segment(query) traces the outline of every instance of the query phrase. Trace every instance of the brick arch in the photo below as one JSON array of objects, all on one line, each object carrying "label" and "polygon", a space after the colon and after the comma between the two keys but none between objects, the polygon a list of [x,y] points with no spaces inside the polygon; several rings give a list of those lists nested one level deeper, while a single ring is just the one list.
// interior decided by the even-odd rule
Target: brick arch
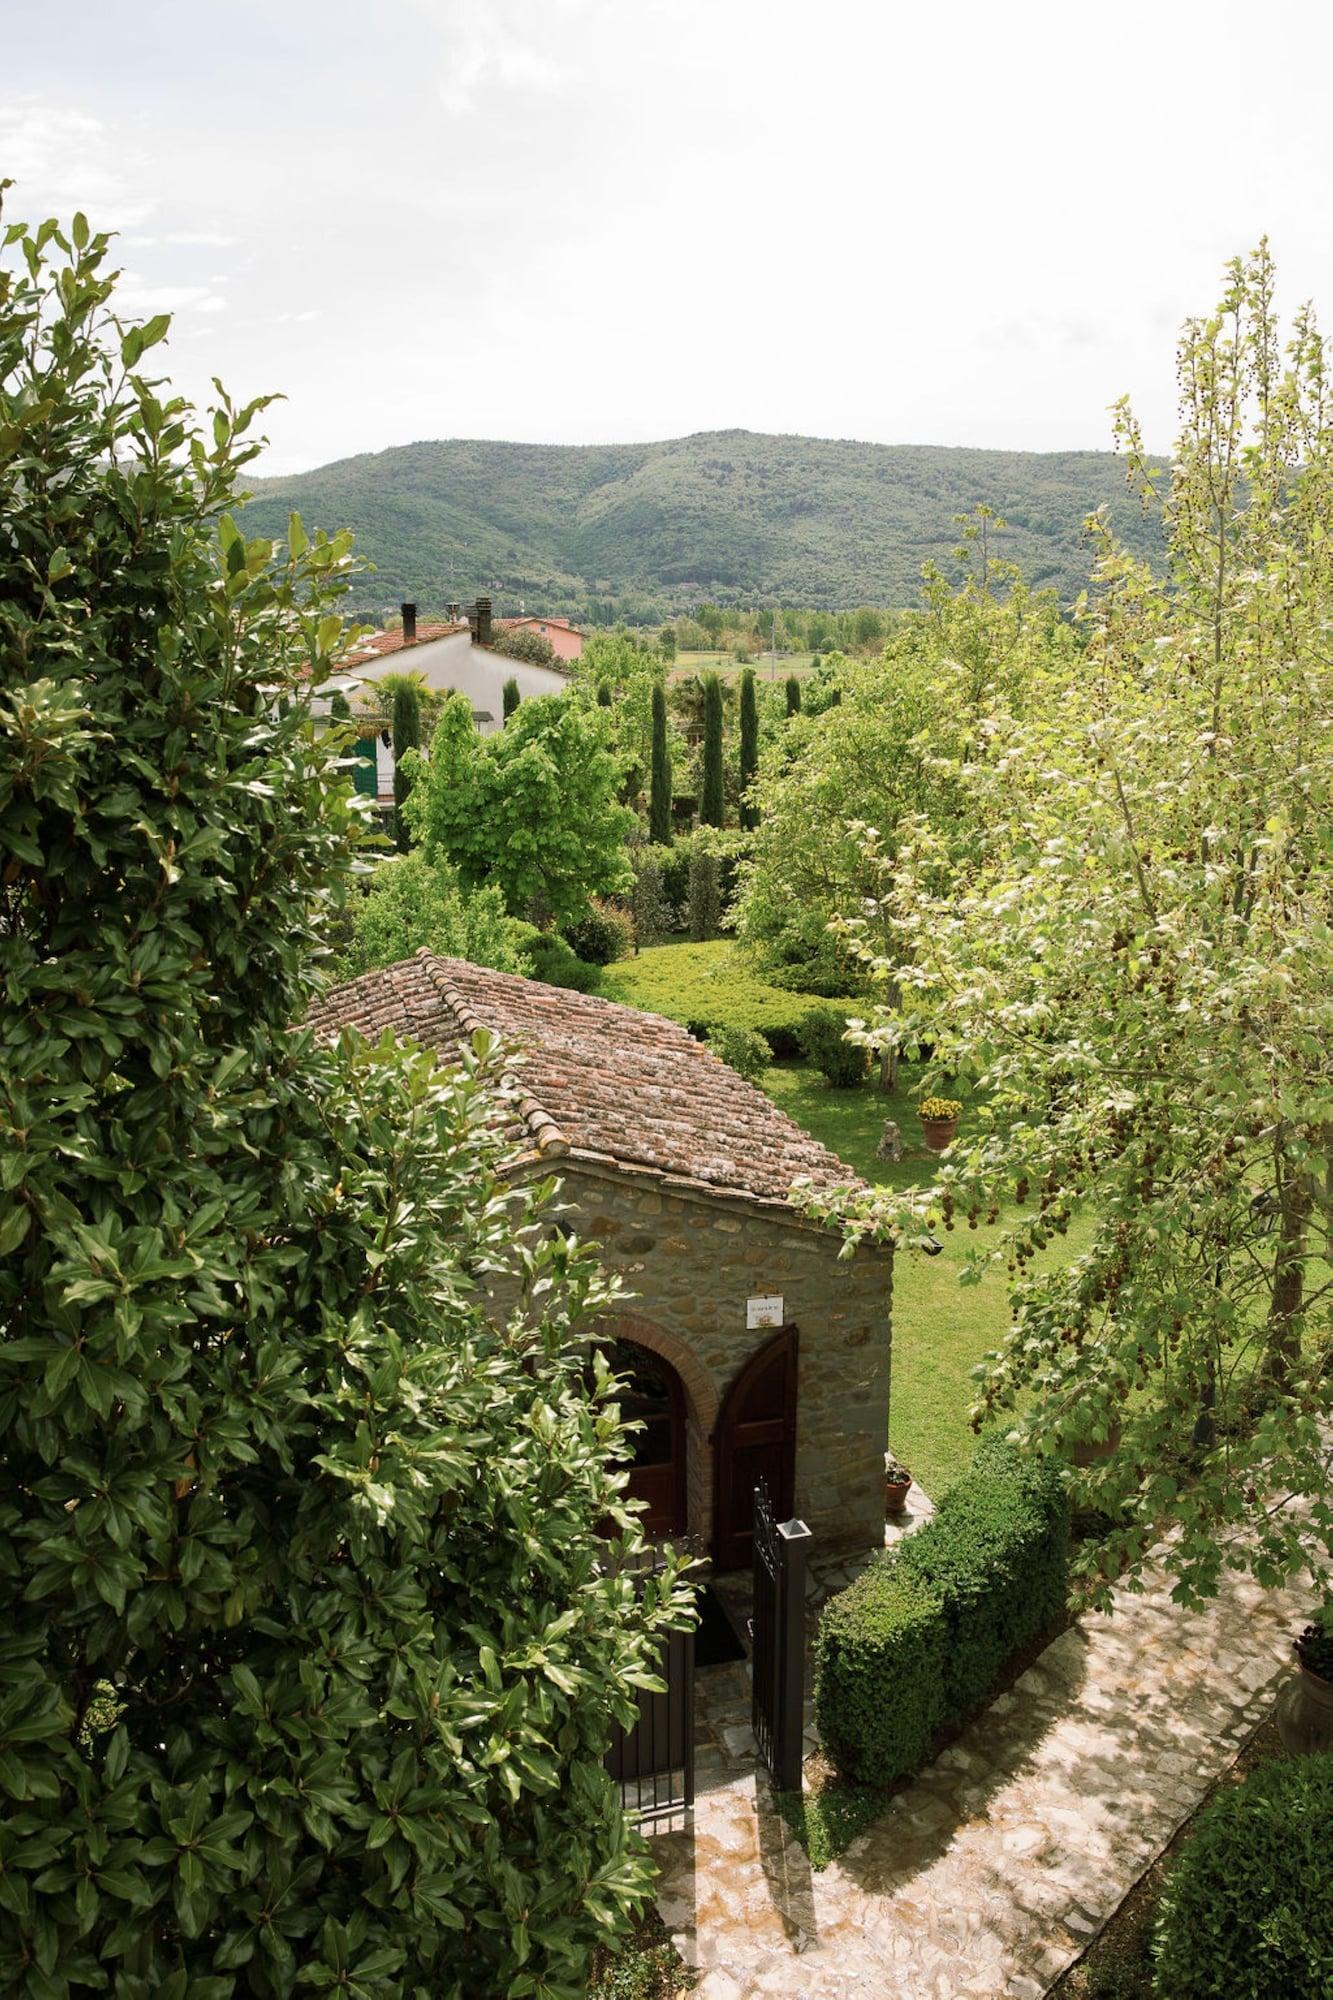
[{"label": "brick arch", "polygon": [[720,1398],[711,1377],[690,1348],[684,1342],[655,1323],[632,1313],[622,1313],[607,1317],[606,1326],[611,1338],[627,1340],[663,1358],[675,1369],[685,1388],[697,1423],[706,1438],[711,1439],[719,1409]]}]

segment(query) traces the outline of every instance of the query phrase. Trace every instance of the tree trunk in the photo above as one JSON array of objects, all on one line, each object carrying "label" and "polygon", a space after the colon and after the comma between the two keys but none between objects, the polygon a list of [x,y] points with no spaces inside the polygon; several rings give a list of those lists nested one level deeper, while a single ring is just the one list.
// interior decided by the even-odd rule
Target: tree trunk
[{"label": "tree trunk", "polygon": [[1277,1387],[1284,1387],[1300,1357],[1299,1317],[1302,1309],[1307,1248],[1307,1228],[1312,1206],[1312,1194],[1307,1172],[1292,1170],[1284,1165],[1279,1171],[1279,1224],[1266,1333],[1264,1373]]}]

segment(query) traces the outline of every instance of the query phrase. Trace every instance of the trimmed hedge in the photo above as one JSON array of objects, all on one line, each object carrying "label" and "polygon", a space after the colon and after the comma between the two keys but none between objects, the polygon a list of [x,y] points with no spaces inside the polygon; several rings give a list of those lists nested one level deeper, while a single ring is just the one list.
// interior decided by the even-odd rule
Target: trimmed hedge
[{"label": "trimmed hedge", "polygon": [[941,1720],[946,1638],[941,1602],[919,1578],[901,1566],[894,1551],[886,1551],[848,1588],[830,1600],[821,1617],[816,1640],[815,1691],[816,1714],[824,1751],[839,1770],[865,1783],[886,1784],[921,1767]]},{"label": "trimmed hedge", "polygon": [[[799,1057],[801,1024],[809,1008],[809,996],[775,987],[752,969],[738,947],[727,938],[708,942],[670,943],[643,949],[631,960],[620,961],[606,971],[602,990],[611,997],[677,1021],[702,1041],[715,1029],[751,1028],[763,1035],[776,1059]],[[847,1000],[848,1011],[855,1011],[857,1002]]]},{"label": "trimmed hedge", "polygon": [[1315,1996],[1333,1993],[1333,1753],[1282,1761],[1257,1770],[1239,1784],[1222,1789],[1203,1809],[1161,1896],[1155,1932],[1155,1990],[1162,2000],[1200,2000],[1225,1993],[1229,2000],[1277,2000],[1277,1996]]},{"label": "trimmed hedge", "polygon": [[1051,1624],[1064,1608],[1069,1554],[1069,1509],[1058,1472],[995,1441],[980,1447],[967,1474],[943,1497],[934,1519],[881,1556],[823,1611],[816,1642],[815,1712],[826,1751],[841,1772],[862,1782],[884,1784],[921,1768],[940,1729],[962,1722],[990,1693],[1008,1660]]}]

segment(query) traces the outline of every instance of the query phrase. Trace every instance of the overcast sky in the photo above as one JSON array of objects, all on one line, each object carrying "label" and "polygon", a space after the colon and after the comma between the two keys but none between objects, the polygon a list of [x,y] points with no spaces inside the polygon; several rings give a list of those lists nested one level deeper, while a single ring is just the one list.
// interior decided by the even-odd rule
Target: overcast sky
[{"label": "overcast sky", "polygon": [[0,173],[14,176],[10,217],[85,209],[96,226],[115,227],[134,305],[176,311],[170,366],[192,395],[218,373],[238,397],[280,388],[265,471],[288,471],[418,438],[465,436],[567,442],[642,440],[730,426],[874,440],[1044,449],[1105,447],[1110,401],[1130,391],[1157,448],[1174,436],[1173,340],[1181,319],[1214,303],[1224,260],[1270,234],[1286,307],[1313,296],[1332,328],[1333,9],[1323,0],[1115,0],[1096,9],[1062,0],[956,0],[948,7],[869,0],[329,0],[310,8],[247,0],[9,0],[0,91]]}]

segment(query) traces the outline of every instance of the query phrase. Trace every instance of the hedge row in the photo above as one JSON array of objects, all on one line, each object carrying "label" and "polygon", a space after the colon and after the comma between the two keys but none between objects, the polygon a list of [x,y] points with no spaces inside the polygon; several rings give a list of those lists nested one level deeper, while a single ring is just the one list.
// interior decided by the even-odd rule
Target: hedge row
[{"label": "hedge row", "polygon": [[[795,1058],[802,1054],[801,1033],[806,1016],[818,1002],[809,995],[775,986],[753,970],[734,943],[719,941],[656,945],[607,969],[603,989],[609,996],[677,1021],[702,1041],[714,1032],[742,1028],[761,1033],[776,1058]],[[847,1000],[847,1013],[858,1012],[858,1002]]]},{"label": "hedge row", "polygon": [[981,1446],[966,1476],[945,1495],[932,1521],[882,1555],[823,1611],[816,1643],[816,1714],[825,1751],[845,1776],[882,1785],[920,1769],[939,1731],[960,1722],[986,1698],[1009,1660],[1060,1616],[1066,1597],[1069,1548],[1069,1510],[1059,1473],[1042,1462],[1023,1458],[1000,1442]]}]

